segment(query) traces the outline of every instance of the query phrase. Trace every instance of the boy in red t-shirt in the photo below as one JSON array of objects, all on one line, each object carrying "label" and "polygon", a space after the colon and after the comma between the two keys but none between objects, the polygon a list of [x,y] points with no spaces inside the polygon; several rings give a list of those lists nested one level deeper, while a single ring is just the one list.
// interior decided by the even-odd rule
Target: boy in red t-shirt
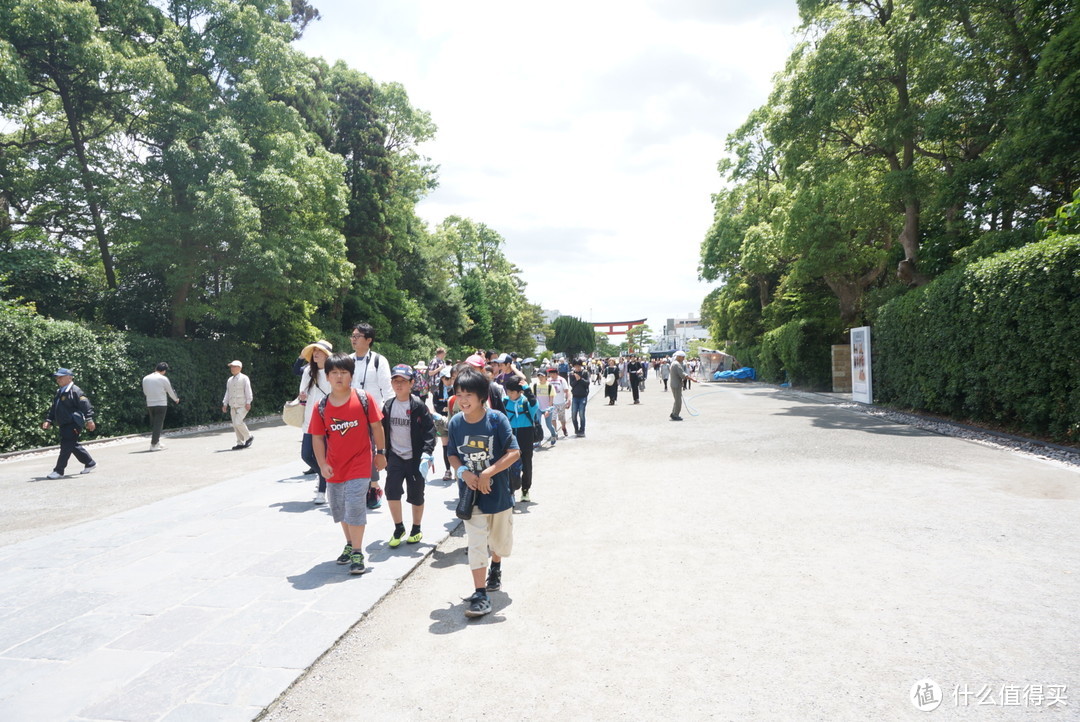
[{"label": "boy in red t-shirt", "polygon": [[[341,524],[347,541],[344,550],[337,560],[337,564],[350,564],[350,574],[361,574],[365,571],[362,545],[366,522],[368,487],[378,483],[370,481],[372,464],[380,471],[386,467],[386,452],[381,410],[367,391],[353,389],[351,385],[355,364],[353,358],[341,353],[335,353],[325,362],[324,369],[332,391],[312,413],[308,431],[312,436],[313,450],[323,476],[327,481],[327,498],[334,521]],[[373,456],[370,439],[374,439],[375,447]],[[365,394],[366,407],[358,394]]]}]

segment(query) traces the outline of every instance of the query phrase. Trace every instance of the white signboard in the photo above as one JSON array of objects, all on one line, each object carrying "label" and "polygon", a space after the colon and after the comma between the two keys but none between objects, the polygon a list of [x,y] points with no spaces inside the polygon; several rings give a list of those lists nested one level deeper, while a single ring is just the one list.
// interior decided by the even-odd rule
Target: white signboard
[{"label": "white signboard", "polygon": [[871,335],[869,326],[850,329],[852,395],[853,401],[869,404],[873,403],[871,363]]}]

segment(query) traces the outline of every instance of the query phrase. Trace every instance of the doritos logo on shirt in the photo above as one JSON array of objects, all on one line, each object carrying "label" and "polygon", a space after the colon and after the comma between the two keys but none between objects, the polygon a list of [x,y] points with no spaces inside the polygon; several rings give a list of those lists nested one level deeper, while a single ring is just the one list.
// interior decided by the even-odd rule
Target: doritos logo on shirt
[{"label": "doritos logo on shirt", "polygon": [[360,424],[358,420],[343,420],[332,417],[331,418],[332,423],[328,426],[328,431],[333,432],[339,432],[341,436],[345,436],[349,429],[358,427]]}]

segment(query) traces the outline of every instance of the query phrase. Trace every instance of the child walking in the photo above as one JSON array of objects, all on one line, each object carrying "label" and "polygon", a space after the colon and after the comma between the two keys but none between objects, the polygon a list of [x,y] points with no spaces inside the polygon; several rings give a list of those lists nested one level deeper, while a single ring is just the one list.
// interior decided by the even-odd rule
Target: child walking
[{"label": "child walking", "polygon": [[[387,460],[385,492],[395,529],[387,545],[394,549],[404,541],[410,545],[422,540],[421,523],[424,510],[426,474],[421,471],[422,461],[426,460],[430,466],[435,443],[435,432],[432,416],[426,404],[411,391],[416,373],[406,363],[393,366],[391,373],[391,386],[395,396],[387,400],[383,408],[383,426],[389,449]],[[407,500],[412,509],[412,528],[406,539],[403,520],[401,498],[407,488]]]},{"label": "child walking", "polygon": [[[332,391],[318,405],[311,418],[309,430],[316,459],[322,474],[327,479],[327,497],[334,522],[341,524],[346,540],[344,551],[337,559],[337,564],[350,564],[350,574],[364,574],[363,538],[366,524],[368,487],[378,483],[371,480],[373,467],[378,470],[386,469],[385,439],[380,409],[370,394],[362,390],[354,390],[351,385],[356,361],[343,353],[334,353],[323,365]],[[375,447],[372,451],[370,439],[374,439]]]},{"label": "child walking", "polygon": [[[512,532],[513,501],[508,469],[520,456],[518,444],[505,414],[488,410],[485,406],[491,384],[482,372],[464,368],[455,380],[456,404],[461,412],[452,417],[448,425],[450,462],[459,480],[459,494],[464,494],[466,488],[478,491],[476,506],[470,519],[464,521],[468,539],[468,559],[475,591],[467,600],[466,617],[479,617],[490,613],[492,609],[488,593],[501,589],[501,560],[511,554],[513,541]],[[488,572],[489,550],[491,566]]]}]

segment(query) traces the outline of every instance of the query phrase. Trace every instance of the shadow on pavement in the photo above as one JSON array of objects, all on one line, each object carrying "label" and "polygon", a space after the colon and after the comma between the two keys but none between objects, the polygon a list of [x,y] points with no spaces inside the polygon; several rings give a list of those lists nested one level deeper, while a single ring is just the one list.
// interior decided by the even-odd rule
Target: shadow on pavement
[{"label": "shadow on pavement", "polygon": [[939,435],[931,431],[862,414],[847,410],[826,406],[796,406],[777,413],[777,415],[784,415],[811,418],[814,426],[820,428],[859,431],[877,434],[912,438],[917,437],[934,437]]},{"label": "shadow on pavement", "polygon": [[320,505],[316,505],[309,501],[292,501],[288,502],[282,502],[269,505],[271,509],[277,508],[280,512],[287,513],[302,513],[310,511],[317,511],[328,512],[329,508],[327,504]]},{"label": "shadow on pavement", "polygon": [[461,631],[471,626],[503,623],[506,619],[500,612],[512,603],[512,599],[503,592],[493,592],[488,594],[492,605],[492,611],[485,616],[472,619],[468,618],[464,614],[467,604],[464,600],[460,603],[444,609],[433,610],[430,615],[433,622],[429,627],[429,632],[433,634],[448,634]]},{"label": "shadow on pavement", "polygon": [[455,566],[468,564],[467,549],[461,548],[448,552],[441,551],[438,548],[431,554],[429,563],[432,568],[447,568]]},{"label": "shadow on pavement", "polygon": [[317,565],[303,574],[286,577],[289,582],[296,590],[312,590],[330,584],[340,583],[357,575],[349,575],[347,566],[337,564],[333,561],[327,561]]}]

